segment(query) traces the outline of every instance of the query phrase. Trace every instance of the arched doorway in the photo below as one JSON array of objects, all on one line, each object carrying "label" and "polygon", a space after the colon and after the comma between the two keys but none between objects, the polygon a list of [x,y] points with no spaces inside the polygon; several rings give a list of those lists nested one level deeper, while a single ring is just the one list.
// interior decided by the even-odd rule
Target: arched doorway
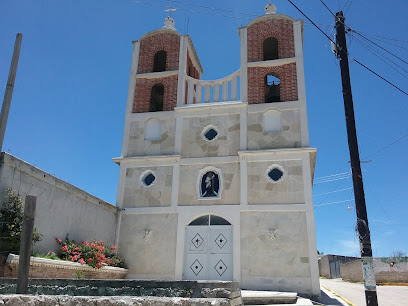
[{"label": "arched doorway", "polygon": [[186,228],[185,254],[183,278],[187,280],[221,280],[228,281],[232,280],[233,274],[233,269],[232,226],[227,220],[215,215],[204,215],[192,221]]}]

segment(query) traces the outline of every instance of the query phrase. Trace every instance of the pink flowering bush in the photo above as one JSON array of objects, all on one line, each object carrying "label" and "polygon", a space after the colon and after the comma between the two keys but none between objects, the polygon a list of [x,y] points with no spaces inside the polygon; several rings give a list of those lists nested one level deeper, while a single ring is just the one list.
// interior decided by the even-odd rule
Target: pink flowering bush
[{"label": "pink flowering bush", "polygon": [[74,262],[78,262],[82,264],[86,264],[94,268],[100,268],[104,266],[120,267],[124,268],[124,261],[119,257],[118,250],[117,252],[118,247],[114,245],[110,246],[106,245],[101,241],[92,241],[89,243],[86,241],[84,241],[80,244],[76,244],[74,240],[70,240],[68,236],[63,240],[56,238],[57,243],[61,245],[61,247],[58,253],[58,257],[62,259]]}]

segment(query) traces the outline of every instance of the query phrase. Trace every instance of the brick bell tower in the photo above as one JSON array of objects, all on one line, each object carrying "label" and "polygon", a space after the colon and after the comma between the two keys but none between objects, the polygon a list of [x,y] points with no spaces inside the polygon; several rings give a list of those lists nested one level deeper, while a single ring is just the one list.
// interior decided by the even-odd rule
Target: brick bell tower
[{"label": "brick bell tower", "polygon": [[138,113],[162,111],[172,111],[179,104],[183,104],[184,93],[185,84],[184,71],[191,77],[198,79],[203,71],[200,64],[189,36],[179,34],[174,27],[174,20],[170,17],[165,18],[165,26],[161,29],[150,32],[134,43],[135,46],[138,50],[137,58],[133,59],[137,61],[136,79],[136,83],[134,91],[134,100],[132,108],[132,113]]},{"label": "brick bell tower", "polygon": [[182,35],[177,32],[172,17],[165,18],[165,27],[150,32],[134,42],[121,157],[112,159],[120,166],[117,205],[120,210],[116,238],[129,269],[128,278],[178,280],[234,280],[240,283],[241,288],[261,290],[292,291],[316,298],[320,296],[312,191],[316,149],[309,147],[303,62],[303,22],[275,12],[277,7],[269,3],[265,8],[266,14],[258,17],[239,29],[240,43],[240,69],[221,79],[213,80],[201,80],[203,70],[189,35]]}]

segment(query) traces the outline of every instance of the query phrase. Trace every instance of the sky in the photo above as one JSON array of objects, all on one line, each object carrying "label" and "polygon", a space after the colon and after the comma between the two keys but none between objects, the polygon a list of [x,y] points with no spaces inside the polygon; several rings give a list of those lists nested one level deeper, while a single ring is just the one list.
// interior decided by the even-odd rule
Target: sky
[{"label": "sky", "polygon": [[[115,204],[119,169],[111,158],[120,157],[133,41],[150,31],[162,27],[168,0],[142,0],[155,6],[129,0],[1,0],[0,5],[0,96],[4,95],[16,33],[23,33],[21,53],[3,150],[110,203]],[[408,252],[408,166],[407,162],[408,142],[408,97],[352,60],[355,58],[403,90],[408,91],[408,64],[408,54],[407,17],[408,3],[403,0],[378,1],[326,0],[327,5],[334,13],[344,9],[346,25],[400,58],[390,55],[354,32],[348,34],[351,79],[360,154],[362,161],[363,176],[374,257],[388,256],[394,251]],[[331,49],[330,41],[309,22],[305,20],[304,37],[304,55],[310,146],[318,148],[313,191],[314,197],[317,244],[318,250],[326,254],[359,255],[358,239],[354,229],[356,222],[353,198],[348,149],[339,65]],[[224,77],[239,69],[240,58],[238,29],[262,13],[267,1],[221,0],[182,0],[173,2],[173,6],[180,9],[173,13],[178,32],[191,36],[204,70],[203,79],[211,80]],[[334,18],[319,0],[292,1],[332,39],[334,34]],[[273,1],[279,12],[297,19],[305,19],[287,0]]]}]

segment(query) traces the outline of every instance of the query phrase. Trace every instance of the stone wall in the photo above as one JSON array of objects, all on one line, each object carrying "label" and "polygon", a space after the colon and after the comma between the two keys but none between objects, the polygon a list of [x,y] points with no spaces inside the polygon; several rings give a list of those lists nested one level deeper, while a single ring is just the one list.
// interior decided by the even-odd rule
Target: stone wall
[{"label": "stone wall", "polygon": [[[78,263],[74,263],[69,261],[56,260],[41,258],[31,257],[30,262],[29,278],[46,279],[69,279],[78,277],[78,275],[86,279],[124,279],[128,271],[127,269],[111,267],[104,267],[100,269],[96,269],[89,266]],[[18,270],[19,256],[10,254],[8,259],[4,266],[4,273],[0,276],[8,278],[18,278]]]},{"label": "stone wall", "polygon": [[[299,109],[281,110],[272,107],[264,111],[250,112],[248,114],[248,149],[251,150],[273,149],[282,148],[292,148],[301,147],[300,120]],[[265,131],[265,121],[268,120],[268,116],[271,111],[277,113],[281,121],[281,130],[271,131]],[[278,119],[276,117],[272,119]]]},{"label": "stone wall", "polygon": [[[239,166],[239,162],[234,163],[210,164],[189,164],[180,166],[180,179],[179,190],[178,205],[208,205],[210,202],[212,205],[225,204],[239,204],[240,200],[239,185],[240,187]],[[200,172],[208,166],[212,166],[217,169],[220,174],[220,198],[201,198],[199,192],[199,185],[201,182]]]},{"label": "stone wall", "polygon": [[312,281],[310,271],[307,229],[306,222],[306,214],[303,212],[271,212],[264,211],[260,212],[241,212],[241,254],[242,276],[241,288],[257,288],[257,290],[295,291],[307,295],[313,295],[312,288]]},{"label": "stone wall", "polygon": [[[304,189],[302,164],[301,160],[271,160],[267,161],[254,161],[248,162],[248,204],[287,204],[304,203]],[[284,173],[282,178],[279,182],[274,182],[267,178],[267,172],[271,167],[279,167]]]},{"label": "stone wall", "polygon": [[145,129],[149,124],[150,120],[142,120],[134,121],[131,123],[129,135],[129,144],[127,154],[127,156],[164,155],[169,155],[174,154],[175,130],[175,119],[169,118],[157,119],[153,117],[153,120],[157,120],[160,124],[161,132],[160,139],[154,140],[145,139]]},{"label": "stone wall", "polygon": [[[34,244],[34,251],[45,253],[52,251],[57,252],[59,245],[55,242],[56,237],[63,239],[68,233],[70,238],[78,242],[95,239],[104,241],[110,244],[114,244],[117,221],[117,208],[102,200],[23,161],[3,151],[0,158],[0,206],[6,199],[6,189],[11,188],[21,195],[24,203],[26,194],[33,195],[38,195],[35,219],[35,226],[43,236],[41,241]],[[17,252],[19,250],[11,250]]]},{"label": "stone wall", "polygon": [[[189,117],[183,119],[182,142],[181,153],[182,157],[204,157],[227,156],[236,155],[240,146],[240,119],[238,114],[226,114],[221,115]],[[204,135],[206,128],[211,128],[212,126],[219,134],[211,141],[205,140]]]},{"label": "stone wall", "polygon": [[3,301],[7,305],[75,305],[137,305],[168,306],[172,305],[197,306],[207,306],[214,305],[225,306],[229,305],[234,306],[243,305],[238,282],[184,281],[157,281],[135,280],[65,280],[29,279],[28,293],[35,296],[25,295],[1,295],[15,293],[17,282],[13,279],[0,279],[0,305]]},{"label": "stone wall", "polygon": [[175,275],[176,248],[177,230],[177,214],[171,213],[160,213],[156,214],[137,214],[121,215],[121,221],[119,247],[122,256],[127,259],[127,266],[130,278],[149,279],[163,279],[165,280],[174,279]]},{"label": "stone wall", "polygon": [[[388,262],[384,262],[383,258],[374,258],[374,267],[376,282],[379,283],[408,283],[408,266],[407,261],[399,262],[395,262],[393,266]],[[362,264],[360,259],[346,264],[341,264],[340,267],[341,277],[346,280],[359,282],[363,282]]]},{"label": "stone wall", "polygon": [[[124,189],[124,193],[122,206],[123,208],[142,207],[157,207],[170,206],[172,189],[172,179],[173,167],[169,166],[162,166],[158,167],[138,167],[126,168],[126,177]],[[156,179],[151,186],[145,186],[141,181],[141,179],[147,172],[152,172]]]}]

